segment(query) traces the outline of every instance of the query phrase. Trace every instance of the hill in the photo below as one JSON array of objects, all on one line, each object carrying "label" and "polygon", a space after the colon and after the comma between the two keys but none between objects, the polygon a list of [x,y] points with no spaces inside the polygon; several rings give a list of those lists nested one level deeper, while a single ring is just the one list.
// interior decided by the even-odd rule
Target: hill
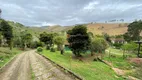
[{"label": "hill", "polygon": [[[83,24],[87,26],[88,32],[91,32],[96,35],[103,35],[101,34],[106,33],[112,36],[114,35],[118,35],[123,34],[126,32],[127,32],[127,27],[129,23],[91,23],[87,24]],[[56,25],[52,26],[36,27],[28,27],[23,25],[19,23],[11,22],[13,21],[8,21],[8,23],[12,26],[14,31],[16,34],[22,32],[20,31],[26,30],[30,32],[32,34],[38,37],[38,33],[39,34],[43,32],[58,32],[67,31],[73,28],[75,26],[64,26]]]},{"label": "hill", "polygon": [[96,23],[94,24],[89,24],[87,25],[88,31],[98,35],[101,35],[102,33],[106,33],[110,35],[118,35],[123,34],[128,31],[127,30],[128,23]]},{"label": "hill", "polygon": [[[92,32],[94,34],[98,35],[102,35],[102,33],[106,33],[110,35],[118,35],[123,34],[128,31],[127,30],[128,23],[95,23],[93,24],[84,24],[87,26],[88,32]],[[42,31],[49,32],[56,32],[67,31],[73,28],[73,26],[64,26],[64,27],[59,25],[55,25],[55,26],[41,27],[42,28],[37,27],[39,28],[33,27],[35,28],[31,27],[30,26],[31,29],[37,32],[42,32],[40,31],[44,32]]]}]

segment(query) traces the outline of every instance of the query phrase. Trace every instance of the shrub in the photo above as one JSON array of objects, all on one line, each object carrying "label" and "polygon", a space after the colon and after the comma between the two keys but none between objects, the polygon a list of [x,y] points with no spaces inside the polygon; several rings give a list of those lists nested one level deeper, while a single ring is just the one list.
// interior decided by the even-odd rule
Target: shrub
[{"label": "shrub", "polygon": [[50,52],[55,52],[56,51],[55,48],[52,47],[50,50]]},{"label": "shrub", "polygon": [[47,48],[45,49],[50,50],[50,46],[49,45],[45,47]]},{"label": "shrub", "polygon": [[43,50],[43,48],[42,47],[38,47],[37,50],[37,52],[42,52]]},{"label": "shrub", "polygon": [[114,43],[113,45],[116,49],[120,49],[123,44],[121,43]]}]

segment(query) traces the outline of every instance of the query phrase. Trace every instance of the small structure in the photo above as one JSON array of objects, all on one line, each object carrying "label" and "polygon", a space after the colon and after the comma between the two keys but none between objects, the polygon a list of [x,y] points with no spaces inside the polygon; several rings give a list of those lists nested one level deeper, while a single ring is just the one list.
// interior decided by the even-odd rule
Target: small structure
[{"label": "small structure", "polygon": [[111,38],[111,42],[114,44],[115,43],[121,43],[122,44],[126,42],[123,38]]},{"label": "small structure", "polygon": [[137,56],[140,57],[140,49],[142,42],[142,41],[133,41],[138,44],[138,52]]}]

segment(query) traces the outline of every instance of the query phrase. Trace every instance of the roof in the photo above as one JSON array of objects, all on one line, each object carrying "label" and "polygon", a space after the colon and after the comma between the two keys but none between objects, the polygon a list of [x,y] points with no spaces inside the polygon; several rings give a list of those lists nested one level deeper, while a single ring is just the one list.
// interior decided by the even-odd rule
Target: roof
[{"label": "roof", "polygon": [[112,41],[126,41],[122,38],[111,38]]}]

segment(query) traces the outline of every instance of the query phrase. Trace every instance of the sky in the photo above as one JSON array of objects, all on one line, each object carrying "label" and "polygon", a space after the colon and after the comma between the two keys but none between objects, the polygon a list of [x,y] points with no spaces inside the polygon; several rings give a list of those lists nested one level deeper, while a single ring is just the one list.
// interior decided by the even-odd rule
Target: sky
[{"label": "sky", "polygon": [[19,22],[27,26],[45,26],[60,25],[64,26],[78,24],[94,22],[103,22],[113,20],[119,20],[124,19],[125,22],[130,22],[136,20],[142,19],[142,0],[0,0],[0,8],[2,11],[1,17],[7,20],[16,21],[14,22]]}]

